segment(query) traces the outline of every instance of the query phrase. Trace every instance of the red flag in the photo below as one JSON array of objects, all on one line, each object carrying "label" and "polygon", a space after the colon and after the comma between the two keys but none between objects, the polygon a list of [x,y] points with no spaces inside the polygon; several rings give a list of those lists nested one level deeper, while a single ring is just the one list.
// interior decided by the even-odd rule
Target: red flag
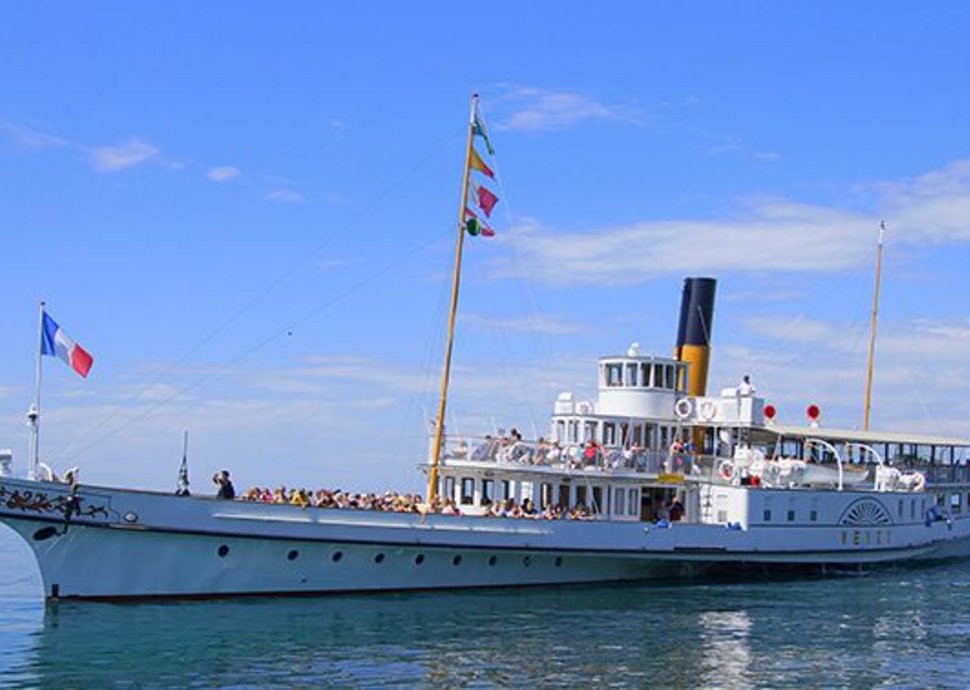
[{"label": "red flag", "polygon": [[497,196],[487,188],[480,186],[475,186],[475,192],[479,206],[488,218],[490,216],[495,204],[500,200]]}]

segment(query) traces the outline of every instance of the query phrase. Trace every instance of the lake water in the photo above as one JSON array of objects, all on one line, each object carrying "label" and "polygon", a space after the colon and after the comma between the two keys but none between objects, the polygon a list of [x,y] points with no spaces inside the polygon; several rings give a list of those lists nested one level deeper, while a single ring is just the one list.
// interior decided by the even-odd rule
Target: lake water
[{"label": "lake water", "polygon": [[39,577],[27,547],[8,529],[0,526],[0,685],[7,687],[316,687],[320,686],[605,687],[967,687],[970,668],[970,563],[838,577],[760,580],[756,582],[671,582],[655,585],[506,590],[453,593],[137,604],[67,603],[44,607]]}]

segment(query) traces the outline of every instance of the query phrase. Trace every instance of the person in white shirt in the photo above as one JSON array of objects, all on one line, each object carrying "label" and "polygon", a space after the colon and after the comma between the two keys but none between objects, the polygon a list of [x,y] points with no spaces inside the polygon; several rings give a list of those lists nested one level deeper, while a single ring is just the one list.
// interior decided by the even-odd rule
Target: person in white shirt
[{"label": "person in white shirt", "polygon": [[750,379],[750,375],[743,375],[742,381],[737,390],[739,396],[752,396],[755,394],[756,390]]}]

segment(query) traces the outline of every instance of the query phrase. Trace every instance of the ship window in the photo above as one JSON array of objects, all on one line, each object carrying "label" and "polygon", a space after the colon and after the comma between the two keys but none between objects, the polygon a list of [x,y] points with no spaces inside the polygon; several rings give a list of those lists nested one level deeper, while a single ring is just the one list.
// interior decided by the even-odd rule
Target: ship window
[{"label": "ship window", "polygon": [[626,489],[622,488],[616,488],[614,493],[615,497],[614,503],[615,507],[615,514],[621,516],[625,514],[626,503],[624,494]]},{"label": "ship window", "polygon": [[446,477],[444,481],[445,481],[445,486],[444,493],[447,498],[454,499],[455,491],[455,477]]},{"label": "ship window", "polygon": [[464,505],[469,505],[473,503],[474,491],[474,478],[462,478],[461,483],[461,490],[460,503]]},{"label": "ship window", "polygon": [[628,490],[628,513],[630,516],[634,516],[638,514],[638,507],[640,490],[636,488],[632,488]]},{"label": "ship window", "polygon": [[606,385],[610,387],[622,386],[622,365],[617,363],[606,364],[605,372],[606,370]]},{"label": "ship window", "polygon": [[671,390],[675,389],[676,385],[675,378],[675,370],[672,365],[668,365],[664,367],[665,371],[665,379],[664,388]]},{"label": "ship window", "polygon": [[564,421],[560,420],[556,422],[556,437],[552,440],[562,443],[566,441],[566,426]]},{"label": "ship window", "polygon": [[488,561],[488,565],[491,566],[495,566],[497,562],[497,557],[493,555],[489,557]]},{"label": "ship window", "polygon": [[817,520],[818,515],[817,510],[811,510],[810,513],[810,521],[814,522],[818,521]]},{"label": "ship window", "polygon": [[342,559],[343,555],[344,554],[340,551],[335,551],[332,556],[332,560],[334,563],[338,562]]},{"label": "ship window", "polygon": [[462,555],[455,555],[452,560],[453,566],[457,566],[461,563],[462,559]]},{"label": "ship window", "polygon": [[542,483],[540,487],[540,496],[539,507],[544,509],[552,504],[552,483]]},{"label": "ship window", "polygon": [[638,367],[636,363],[627,363],[626,382],[627,387],[634,387],[638,386],[638,382],[637,375]]},{"label": "ship window", "polygon": [[576,486],[576,506],[587,506],[587,487],[582,485]]},{"label": "ship window", "polygon": [[961,494],[952,494],[950,497],[950,506],[951,512],[956,513],[962,513]]},{"label": "ship window", "polygon": [[583,442],[587,441],[591,439],[596,440],[596,433],[597,423],[594,421],[586,421],[584,424],[584,433]]},{"label": "ship window", "polygon": [[616,428],[615,424],[611,422],[608,422],[603,424],[603,435],[602,444],[611,446],[616,444]]},{"label": "ship window", "polygon": [[494,480],[490,479],[484,479],[482,482],[482,500],[481,498],[482,505],[489,505],[494,502]]},{"label": "ship window", "polygon": [[560,555],[558,558],[557,556],[554,562],[555,567],[561,567],[563,563],[563,559]]},{"label": "ship window", "polygon": [[502,480],[501,484],[502,488],[502,495],[499,500],[506,500],[511,498],[511,489],[510,480]]},{"label": "ship window", "polygon": [[652,387],[657,388],[663,388],[663,366],[659,364],[654,364],[653,369]]},{"label": "ship window", "polygon": [[795,511],[793,510],[788,510],[787,513],[787,521],[790,522],[794,522],[795,520]]},{"label": "ship window", "polygon": [[570,484],[561,484],[559,488],[559,498],[558,505],[562,508],[567,509],[571,506],[569,505],[570,495]]},{"label": "ship window", "polygon": [[646,387],[652,387],[651,372],[652,366],[648,363],[644,363],[640,365],[640,378],[641,386]]},{"label": "ship window", "polygon": [[770,522],[772,517],[772,511],[769,509],[765,509],[763,512],[763,521],[766,522]]},{"label": "ship window", "polygon": [[578,430],[579,428],[579,422],[574,420],[569,422],[569,436],[568,441],[572,443],[577,443],[579,434]]},{"label": "ship window", "polygon": [[592,506],[594,510],[598,513],[602,512],[602,487],[594,486],[592,489]]},{"label": "ship window", "polygon": [[911,506],[910,515],[911,519],[915,519],[916,513],[916,499],[912,499],[911,502]]},{"label": "ship window", "polygon": [[632,445],[638,447],[644,445],[643,440],[643,427],[639,424],[633,425],[632,434]]},{"label": "ship window", "polygon": [[523,565],[528,568],[531,564],[531,558],[530,556],[527,556],[523,557]]},{"label": "ship window", "polygon": [[422,554],[418,554],[414,559],[415,565],[420,565],[424,562],[425,558],[426,557]]},{"label": "ship window", "polygon": [[385,559],[385,555],[383,553],[379,553],[374,556],[374,564],[378,564],[382,563]]},{"label": "ship window", "polygon": [[287,555],[287,559],[291,561],[295,560],[298,557],[299,553],[297,550],[290,550]]},{"label": "ship window", "polygon": [[901,499],[898,502],[898,517],[901,518],[903,517],[904,507],[904,501],[905,500]]},{"label": "ship window", "polygon": [[228,555],[229,551],[229,546],[224,544],[219,547],[217,552],[220,557],[224,557]]}]

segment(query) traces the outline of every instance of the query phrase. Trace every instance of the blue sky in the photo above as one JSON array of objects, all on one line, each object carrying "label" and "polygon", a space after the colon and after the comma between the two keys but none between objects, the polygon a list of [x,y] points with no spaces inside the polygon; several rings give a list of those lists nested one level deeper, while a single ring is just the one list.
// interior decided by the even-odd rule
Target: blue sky
[{"label": "blue sky", "polygon": [[553,400],[561,389],[592,396],[596,356],[623,351],[632,341],[665,354],[673,345],[681,282],[686,275],[714,275],[719,281],[712,387],[731,385],[746,371],[787,420],[799,420],[807,403],[820,403],[826,425],[860,424],[875,241],[881,219],[889,226],[873,413],[875,427],[970,436],[965,400],[970,336],[965,266],[970,258],[969,8],[961,3],[602,3],[500,2],[462,6],[447,2],[89,4],[10,5],[0,26],[0,235],[4,288],[0,293],[0,444],[26,461],[25,412],[32,398],[38,300],[97,360],[86,381],[53,359],[45,361],[43,457],[60,470],[80,464],[85,480],[167,488],[174,483],[184,429],[191,435],[190,457],[196,489],[214,469],[230,468],[241,484],[345,485],[356,488],[417,487],[414,468],[425,452],[426,419],[435,408],[469,95],[478,90],[498,154],[497,238],[468,244],[449,423],[468,433],[513,425],[543,433]]}]

